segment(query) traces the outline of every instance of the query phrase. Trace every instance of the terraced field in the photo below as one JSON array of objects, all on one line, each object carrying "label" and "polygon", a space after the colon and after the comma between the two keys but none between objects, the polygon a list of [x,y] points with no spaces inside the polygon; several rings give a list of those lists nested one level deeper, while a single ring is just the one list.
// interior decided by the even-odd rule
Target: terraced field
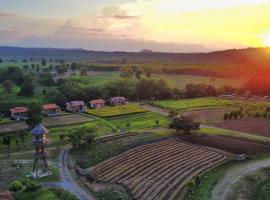
[{"label": "terraced field", "polygon": [[135,199],[144,200],[171,200],[176,199],[188,181],[202,172],[224,162],[229,157],[226,155],[216,151],[182,142],[170,140],[154,143],[138,147],[114,157],[99,164],[90,169],[89,174],[94,180],[110,183],[122,184]]}]

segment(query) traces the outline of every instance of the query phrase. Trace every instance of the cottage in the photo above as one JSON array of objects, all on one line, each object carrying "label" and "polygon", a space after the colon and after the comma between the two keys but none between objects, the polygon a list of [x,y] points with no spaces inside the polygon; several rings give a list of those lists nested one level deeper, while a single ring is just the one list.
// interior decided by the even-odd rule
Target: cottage
[{"label": "cottage", "polygon": [[70,112],[82,112],[86,111],[87,108],[84,102],[82,101],[80,101],[76,100],[78,101],[74,101],[68,102],[66,104],[66,110]]},{"label": "cottage", "polygon": [[47,116],[55,116],[60,115],[61,110],[59,106],[55,104],[44,104],[46,105],[42,105],[42,114],[43,114]]},{"label": "cottage", "polygon": [[110,98],[109,102],[110,100],[110,105],[115,105],[113,106],[120,105],[125,105],[129,102],[128,101],[125,97],[112,97],[114,98]]},{"label": "cottage", "polygon": [[10,114],[11,118],[15,119],[19,121],[20,120],[26,120],[28,119],[27,114],[28,109],[26,107],[22,106],[20,107],[15,107],[10,109]]},{"label": "cottage", "polygon": [[94,99],[95,100],[91,100],[89,103],[90,107],[93,108],[103,108],[105,105],[105,101],[102,99]]}]

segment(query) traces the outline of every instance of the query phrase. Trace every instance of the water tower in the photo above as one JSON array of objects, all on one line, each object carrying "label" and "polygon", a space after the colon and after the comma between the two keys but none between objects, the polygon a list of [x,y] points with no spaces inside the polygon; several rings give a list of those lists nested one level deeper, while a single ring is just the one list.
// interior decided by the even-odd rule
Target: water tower
[{"label": "water tower", "polygon": [[48,142],[47,135],[49,132],[42,124],[38,124],[36,127],[31,130],[31,134],[33,135],[33,143],[35,146],[36,151],[34,155],[34,163],[33,170],[30,174],[34,177],[32,178],[37,178],[46,176],[51,175],[51,170],[50,172],[47,160],[47,154],[44,149]]}]

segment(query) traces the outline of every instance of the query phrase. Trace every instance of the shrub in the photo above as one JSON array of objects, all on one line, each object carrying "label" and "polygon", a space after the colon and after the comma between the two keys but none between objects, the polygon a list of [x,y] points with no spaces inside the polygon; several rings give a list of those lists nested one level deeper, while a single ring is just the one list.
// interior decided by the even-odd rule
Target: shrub
[{"label": "shrub", "polygon": [[22,183],[19,181],[14,181],[10,184],[9,189],[9,190],[15,192],[20,191],[23,187]]},{"label": "shrub", "polygon": [[28,181],[25,181],[25,183],[26,189],[24,190],[29,191],[36,191],[36,190],[41,188],[41,184],[39,182],[30,180],[28,178]]},{"label": "shrub", "polygon": [[50,188],[49,190],[53,192],[60,200],[78,200],[78,198],[74,195],[71,193],[60,188]]},{"label": "shrub", "polygon": [[225,121],[229,119],[229,113],[224,113],[223,118]]}]

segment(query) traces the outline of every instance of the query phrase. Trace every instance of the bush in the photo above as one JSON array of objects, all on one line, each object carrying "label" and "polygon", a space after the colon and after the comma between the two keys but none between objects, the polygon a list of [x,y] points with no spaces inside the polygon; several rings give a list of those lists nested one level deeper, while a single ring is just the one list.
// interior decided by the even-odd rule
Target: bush
[{"label": "bush", "polygon": [[27,179],[25,179],[24,182],[26,188],[25,191],[36,191],[36,190],[41,188],[41,184],[39,182]]},{"label": "bush", "polygon": [[19,181],[14,181],[10,184],[9,189],[9,190],[15,192],[20,191],[23,187],[22,183]]},{"label": "bush", "polygon": [[74,195],[71,193],[60,188],[50,188],[49,190],[53,192],[60,200],[78,200],[78,198]]},{"label": "bush", "polygon": [[228,113],[224,113],[223,118],[226,122],[229,118],[229,114]]}]

